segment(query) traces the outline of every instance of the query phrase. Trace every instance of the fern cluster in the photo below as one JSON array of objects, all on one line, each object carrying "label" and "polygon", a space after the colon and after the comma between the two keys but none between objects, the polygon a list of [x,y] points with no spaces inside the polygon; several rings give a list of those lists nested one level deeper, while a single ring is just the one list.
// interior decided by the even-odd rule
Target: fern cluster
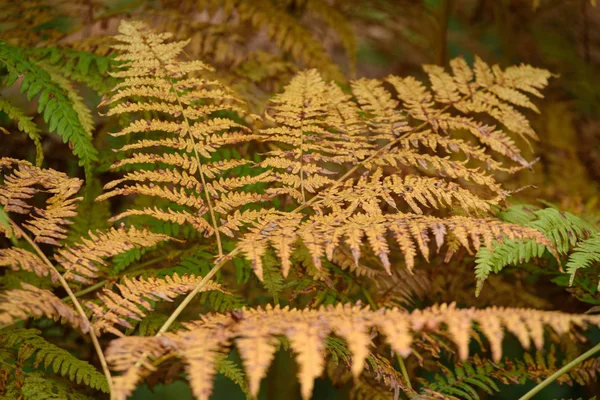
[{"label": "fern cluster", "polygon": [[[568,336],[573,350],[583,349],[583,329],[600,326],[600,317],[564,309],[533,309],[544,301],[531,296],[486,297],[485,282],[502,292],[515,289],[498,276],[508,264],[536,270],[535,277],[551,275],[570,290],[594,289],[582,278],[600,259],[600,240],[595,226],[572,214],[553,209],[510,205],[505,179],[533,166],[522,148],[538,140],[528,116],[540,112],[535,102],[552,77],[549,71],[525,65],[502,68],[475,57],[473,64],[461,57],[449,61],[449,70],[432,64],[423,66],[423,79],[391,75],[383,79],[347,79],[296,14],[311,15],[337,31],[353,67],[356,40],[341,14],[325,1],[243,1],[220,2],[204,1],[180,4],[183,11],[203,10],[209,21],[189,20],[173,35],[136,20],[121,20],[107,56],[87,37],[77,44],[94,48],[96,54],[71,48],[27,46],[31,37],[0,43],[1,82],[6,89],[16,85],[29,101],[35,101],[45,127],[9,100],[0,100],[0,109],[33,141],[35,163],[10,157],[0,157],[0,266],[7,268],[0,280],[0,395],[18,398],[128,398],[145,379],[150,383],[167,363],[170,377],[184,370],[195,398],[209,399],[217,372],[230,379],[249,397],[256,397],[280,349],[289,349],[295,356],[302,399],[311,398],[315,379],[325,374],[334,385],[350,385],[353,397],[385,396],[426,399],[473,398],[499,390],[497,383],[521,383],[551,375],[555,361],[535,364],[526,352],[520,360],[502,359],[505,332],[512,334],[526,350]],[[244,78],[299,70],[265,102],[228,84],[256,60],[267,60],[272,71],[253,72]],[[55,132],[69,144],[86,180],[44,166],[45,132]],[[235,32],[247,26],[264,31],[279,52],[238,54],[219,47],[215,31],[242,48],[248,39]],[[50,326],[66,337],[89,337],[86,352],[57,345],[43,328]],[[99,115],[94,117],[75,83],[82,83],[98,95]],[[169,13],[148,12],[153,25],[169,24]],[[592,381],[583,372],[572,371],[568,378],[584,386]],[[46,21],[58,9],[40,7],[37,21]],[[447,298],[468,289],[472,291],[458,304]],[[434,380],[421,379],[423,369],[439,372]],[[216,58],[217,69],[195,57]],[[47,41],[59,40],[60,32],[48,33]],[[443,365],[445,357],[456,363],[453,369]],[[591,361],[579,368],[598,369]],[[251,91],[269,87],[260,82]]]}]

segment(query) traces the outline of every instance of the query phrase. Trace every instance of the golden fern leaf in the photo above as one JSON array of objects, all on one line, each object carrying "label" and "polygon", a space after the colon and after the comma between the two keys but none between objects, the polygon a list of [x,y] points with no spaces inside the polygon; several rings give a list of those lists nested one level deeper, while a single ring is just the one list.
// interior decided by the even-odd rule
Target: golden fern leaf
[{"label": "golden fern leaf", "polygon": [[533,343],[539,350],[544,346],[544,327],[549,327],[559,334],[567,333],[573,326],[584,327],[588,325],[600,326],[600,316],[567,314],[559,312],[491,307],[486,309],[458,309],[454,304],[442,305],[407,313],[396,309],[372,311],[358,306],[341,305],[315,310],[302,310],[283,308],[243,309],[235,319],[228,315],[215,315],[203,316],[201,321],[186,324],[187,329],[160,337],[123,337],[112,342],[107,351],[107,358],[114,370],[126,373],[116,379],[123,381],[116,393],[117,398],[125,398],[134,388],[147,367],[133,370],[146,349],[154,360],[167,354],[180,356],[186,364],[194,394],[199,400],[208,399],[212,391],[212,384],[208,381],[214,374],[214,353],[232,341],[237,345],[250,383],[251,394],[255,396],[274,354],[277,337],[284,336],[290,339],[290,347],[297,355],[302,397],[307,400],[312,392],[314,379],[323,373],[325,338],[332,333],[348,342],[353,355],[352,371],[356,378],[361,373],[371,340],[369,335],[380,332],[394,352],[404,357],[411,354],[415,335],[427,332],[446,332],[452,342],[457,346],[460,359],[465,360],[468,356],[468,348],[474,324],[489,342],[494,362],[498,362],[502,356],[501,347],[505,330],[516,336],[525,349]]},{"label": "golden fern leaf", "polygon": [[[50,169],[43,169],[36,167],[25,161],[8,158],[0,158],[0,171],[6,170],[3,181],[0,185],[0,203],[7,212],[12,212],[28,216],[22,225],[33,234],[36,242],[60,246],[59,240],[66,238],[66,226],[73,222],[68,219],[75,217],[77,204],[83,197],[72,197],[78,193],[83,181],[77,178],[69,178],[66,174]],[[45,208],[39,208],[27,203],[39,194],[45,194],[50,196],[45,200]]]},{"label": "golden fern leaf", "polygon": [[271,108],[266,114],[267,118],[275,122],[277,126],[261,130],[263,140],[293,147],[289,150],[279,149],[266,152],[266,158],[259,164],[264,167],[274,169],[278,171],[275,175],[287,188],[286,192],[301,203],[306,202],[306,192],[313,193],[334,182],[330,177],[336,173],[328,164],[354,164],[364,158],[369,152],[370,148],[361,135],[363,124],[359,117],[358,109],[341,90],[333,83],[326,84],[316,70],[310,70],[299,73],[282,92],[271,99]]},{"label": "golden fern leaf", "polygon": [[68,323],[75,328],[80,329],[83,333],[87,333],[89,329],[89,322],[68,305],[57,297],[49,290],[40,289],[32,285],[22,282],[23,289],[15,289],[4,292],[0,294],[0,324],[12,324],[16,321],[21,319],[25,320],[32,316],[39,318],[43,316],[61,321],[61,323]]},{"label": "golden fern leaf", "polygon": [[537,242],[552,246],[550,241],[539,231],[489,218],[475,218],[459,216],[444,218],[412,214],[399,213],[382,215],[377,208],[358,213],[354,210],[335,212],[325,215],[315,215],[304,221],[301,215],[293,214],[271,214],[264,217],[240,241],[240,250],[251,263],[254,271],[259,279],[263,278],[262,257],[269,246],[273,247],[281,259],[283,275],[287,276],[290,266],[290,261],[284,258],[292,253],[295,242],[300,239],[307,248],[317,269],[321,269],[321,259],[324,255],[331,261],[335,249],[345,244],[351,251],[356,265],[359,261],[364,238],[373,252],[381,261],[387,273],[391,275],[390,250],[387,237],[393,238],[404,256],[406,265],[410,272],[414,268],[415,258],[419,253],[428,261],[430,254],[430,235],[434,236],[438,252],[444,244],[448,235],[452,234],[460,245],[471,251],[471,245],[476,250],[483,245],[488,246],[493,244],[494,240],[531,238]]},{"label": "golden fern leaf", "polygon": [[64,278],[90,284],[89,283],[103,275],[102,267],[106,265],[105,258],[111,257],[137,247],[151,247],[163,241],[174,239],[166,235],[154,233],[146,230],[139,230],[134,227],[127,229],[123,227],[118,229],[112,228],[106,231],[89,232],[89,238],[82,237],[79,242],[57,250],[54,257],[66,271]]},{"label": "golden fern leaf", "polygon": [[[104,288],[102,294],[97,294],[103,305],[98,305],[92,302],[86,302],[87,307],[92,310],[95,319],[92,323],[92,327],[99,336],[104,330],[119,336],[124,336],[114,325],[119,325],[132,330],[133,326],[124,318],[140,321],[147,314],[142,310],[153,311],[155,306],[149,301],[169,301],[178,296],[190,292],[203,278],[199,276],[185,275],[180,277],[175,274],[166,278],[130,279],[125,277],[122,284],[116,285],[121,294],[117,294],[111,290]],[[210,291],[215,290],[227,293],[219,284],[210,281],[203,286],[201,291]]]},{"label": "golden fern leaf", "polygon": [[360,105],[361,109],[368,117],[369,129],[371,133],[370,140],[383,140],[389,142],[395,140],[398,136],[407,131],[407,122],[402,112],[398,108],[399,102],[393,99],[391,94],[384,88],[379,80],[362,78],[351,82],[352,92]]},{"label": "golden fern leaf", "polygon": [[498,204],[498,199],[485,200],[470,191],[453,182],[449,182],[439,178],[425,177],[413,174],[408,174],[403,177],[399,174],[388,175],[384,177],[382,169],[377,169],[371,176],[362,176],[355,184],[351,185],[352,180],[346,181],[347,185],[335,191],[326,191],[312,207],[318,210],[322,206],[337,212],[344,209],[349,212],[359,208],[365,211],[379,208],[375,203],[384,203],[395,209],[399,208],[400,200],[408,204],[411,210],[416,214],[423,214],[423,208],[446,208],[459,207],[470,213],[488,214],[493,206]]},{"label": "golden fern leaf", "polygon": [[[177,211],[163,206],[133,211],[129,210],[115,216],[113,220],[133,215],[145,215],[178,224],[188,223],[207,236],[219,233],[216,213],[227,215],[233,210],[251,202],[265,200],[261,195],[241,192],[241,187],[267,178],[263,175],[256,179],[225,177],[235,167],[249,163],[243,160],[210,161],[211,157],[223,146],[244,143],[255,138],[247,127],[231,119],[220,117],[214,114],[231,111],[243,113],[242,102],[235,97],[232,91],[217,81],[203,77],[211,68],[199,61],[182,62],[176,59],[189,41],[168,41],[170,34],[156,34],[141,23],[123,21],[119,27],[121,34],[115,38],[121,43],[113,47],[122,52],[118,59],[124,62],[114,76],[123,80],[112,90],[111,97],[102,103],[110,106],[107,115],[129,114],[146,111],[160,117],[151,119],[137,118],[114,136],[130,135],[132,139],[118,151],[133,153],[113,165],[112,169],[131,164],[136,169],[105,185],[106,192],[97,199],[102,200],[118,195],[140,194],[157,197],[183,207]],[[211,224],[204,220],[209,213]]]}]

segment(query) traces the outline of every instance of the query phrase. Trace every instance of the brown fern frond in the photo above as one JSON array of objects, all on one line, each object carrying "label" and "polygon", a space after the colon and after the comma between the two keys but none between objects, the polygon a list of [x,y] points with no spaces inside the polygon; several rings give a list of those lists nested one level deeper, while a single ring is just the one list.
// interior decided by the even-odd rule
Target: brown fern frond
[{"label": "brown fern frond", "polygon": [[49,290],[40,289],[32,285],[22,282],[21,285],[24,289],[15,289],[4,292],[0,294],[0,324],[11,324],[20,319],[25,320],[32,316],[38,318],[44,316],[55,320],[59,320],[63,323],[68,323],[75,328],[80,329],[83,333],[87,333],[89,329],[89,322],[68,305],[57,297]]},{"label": "brown fern frond", "polygon": [[89,238],[82,238],[80,242],[65,247],[58,250],[55,255],[55,259],[59,262],[66,271],[64,275],[65,279],[69,279],[85,283],[89,283],[103,275],[102,267],[106,265],[105,258],[111,257],[137,247],[151,247],[163,241],[174,239],[166,235],[154,233],[146,230],[139,230],[134,227],[128,229],[122,228],[117,229],[112,228],[104,232],[89,232]]},{"label": "brown fern frond", "polygon": [[[244,160],[209,161],[213,154],[225,146],[240,145],[256,138],[246,126],[215,114],[226,112],[244,113],[243,102],[234,95],[233,91],[215,80],[204,77],[212,68],[199,61],[179,62],[178,57],[189,41],[169,41],[171,34],[156,34],[142,23],[123,21],[119,27],[121,34],[115,38],[121,43],[114,47],[122,53],[117,58],[124,63],[112,75],[123,80],[113,90],[103,105],[110,105],[106,115],[128,114],[148,111],[160,116],[149,120],[144,116],[135,119],[115,136],[130,135],[132,139],[118,151],[133,154],[113,164],[112,169],[131,164],[136,170],[107,184],[105,193],[97,199],[102,200],[119,195],[138,194],[157,197],[184,207],[176,212],[159,205],[157,208],[123,212],[112,219],[135,215],[146,215],[170,222],[191,224],[196,229],[208,236],[215,234],[219,236],[217,212],[223,216],[251,202],[264,200],[261,195],[243,192],[241,187],[259,182],[266,176],[257,179],[230,177],[231,169],[250,163]],[[210,219],[211,229],[205,223],[199,219]],[[154,168],[160,162],[160,168]]]},{"label": "brown fern frond", "polygon": [[326,256],[331,262],[335,248],[344,245],[350,249],[357,265],[361,254],[361,249],[364,240],[381,261],[387,273],[391,274],[391,264],[389,260],[390,249],[388,237],[396,242],[405,259],[406,266],[410,272],[414,267],[414,259],[419,253],[428,261],[430,254],[430,236],[434,237],[438,252],[444,244],[448,235],[452,234],[460,244],[469,251],[478,249],[483,245],[488,247],[493,245],[494,240],[510,239],[514,240],[528,238],[551,246],[549,240],[537,230],[492,219],[457,216],[447,218],[401,213],[383,215],[370,209],[369,212],[336,212],[326,215],[316,215],[303,222],[301,216],[292,214],[277,215],[273,214],[264,218],[246,235],[240,241],[240,249],[247,259],[251,261],[255,274],[262,280],[262,257],[270,245],[275,249],[282,262],[283,275],[286,277],[291,263],[283,257],[292,253],[295,242],[300,239],[308,249],[317,268],[321,269],[321,257]]},{"label": "brown fern frond", "polygon": [[352,373],[357,377],[362,371],[371,341],[370,336],[374,331],[383,334],[395,353],[405,357],[411,354],[414,337],[427,332],[446,332],[457,347],[460,359],[467,359],[470,339],[474,334],[474,324],[490,343],[493,361],[498,362],[502,354],[502,343],[505,330],[516,336],[525,349],[533,343],[538,350],[544,347],[544,327],[549,327],[559,334],[564,334],[574,326],[600,325],[600,316],[578,315],[528,309],[491,308],[483,309],[459,309],[453,304],[443,305],[407,313],[396,309],[372,311],[358,306],[341,305],[315,310],[302,310],[283,308],[243,309],[235,319],[228,315],[203,316],[201,321],[186,324],[188,330],[167,334],[162,337],[147,338],[125,337],[113,341],[107,351],[107,358],[116,370],[126,373],[117,379],[125,381],[116,398],[125,398],[135,387],[144,371],[129,372],[145,349],[152,353],[153,360],[167,354],[180,356],[188,366],[188,372],[194,394],[200,400],[209,398],[213,388],[208,379],[214,375],[214,353],[232,342],[236,343],[248,375],[250,391],[253,395],[257,394],[262,380],[273,357],[278,336],[286,336],[290,341],[290,347],[297,355],[302,397],[307,400],[312,392],[314,379],[322,374],[324,366],[324,339],[332,333],[346,340],[353,355]]},{"label": "brown fern frond", "polygon": [[[149,301],[166,301],[171,302],[174,297],[188,293],[203,279],[199,276],[185,275],[181,276],[175,275],[164,278],[132,279],[125,277],[122,284],[116,285],[121,294],[117,294],[111,290],[105,288],[102,293],[97,295],[103,305],[100,305],[91,302],[86,303],[87,307],[92,310],[95,320],[91,323],[98,336],[105,330],[118,336],[124,336],[114,325],[118,325],[130,329],[134,328],[125,318],[139,321],[146,316],[146,311],[154,311],[154,305]],[[211,291],[215,290],[227,293],[219,284],[209,281],[200,291]]]},{"label": "brown fern frond", "polygon": [[292,146],[290,150],[274,150],[266,153],[266,158],[259,165],[279,171],[276,175],[288,189],[293,188],[292,197],[306,201],[306,192],[313,193],[334,182],[331,176],[337,174],[330,165],[355,164],[369,154],[370,147],[362,135],[364,125],[359,116],[358,107],[333,83],[326,84],[316,70],[308,70],[298,74],[283,91],[271,100],[271,107],[266,114],[267,118],[275,122],[278,126],[261,130],[263,140]]},{"label": "brown fern frond", "polygon": [[32,272],[39,276],[50,276],[52,282],[57,282],[58,278],[52,269],[48,268],[48,265],[34,253],[22,248],[11,247],[13,248],[0,249],[0,266],[9,267],[14,271],[23,270]]},{"label": "brown fern frond", "polygon": [[[6,171],[0,186],[0,203],[7,212],[12,212],[28,216],[22,225],[33,234],[35,242],[60,246],[59,240],[66,238],[66,226],[73,223],[70,219],[76,216],[77,204],[83,197],[74,197],[81,187],[83,181],[77,178],[70,178],[66,174],[50,169],[43,169],[33,166],[30,162],[8,158],[0,158],[0,171]],[[35,196],[41,194],[50,195],[45,201],[45,207],[39,208],[28,203]]]}]

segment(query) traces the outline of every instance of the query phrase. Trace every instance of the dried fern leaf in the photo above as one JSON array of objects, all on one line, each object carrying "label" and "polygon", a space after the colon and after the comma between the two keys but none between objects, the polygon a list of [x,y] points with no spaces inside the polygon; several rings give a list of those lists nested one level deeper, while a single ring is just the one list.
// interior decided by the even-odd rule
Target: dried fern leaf
[{"label": "dried fern leaf", "polygon": [[[156,34],[142,23],[122,21],[117,38],[120,44],[113,46],[122,53],[115,59],[123,63],[111,75],[122,80],[113,89],[102,105],[110,105],[106,115],[134,115],[139,112],[150,111],[159,118],[147,119],[147,115],[136,116],[124,129],[111,135],[118,137],[128,135],[132,138],[118,150],[127,154],[125,158],[113,164],[112,169],[131,165],[135,170],[107,184],[104,193],[97,200],[102,200],[119,195],[146,195],[162,199],[160,206],[126,211],[113,217],[113,221],[133,215],[145,215],[176,224],[188,224],[207,236],[218,234],[218,214],[224,217],[234,210],[253,202],[265,200],[262,195],[242,192],[246,185],[268,180],[264,175],[257,179],[232,177],[230,170],[250,162],[243,160],[210,160],[229,145],[240,145],[256,138],[247,126],[219,114],[236,112],[244,115],[243,102],[234,95],[233,91],[217,81],[204,76],[213,69],[199,61],[180,62],[178,58],[189,41],[170,41],[171,34]],[[168,207],[169,202],[182,206],[175,210]]]},{"label": "dried fern leaf", "polygon": [[[105,289],[97,295],[101,302],[101,306],[90,301],[85,304],[91,309],[95,318],[91,325],[99,336],[104,330],[119,336],[124,336],[114,325],[118,325],[130,329],[134,328],[126,319],[131,319],[139,321],[146,316],[146,311],[154,311],[153,301],[169,301],[178,296],[190,292],[203,278],[199,276],[186,275],[180,276],[175,274],[164,278],[132,279],[125,277],[122,284],[116,285],[121,294],[117,294],[111,290]],[[202,292],[215,290],[227,293],[219,284],[210,281],[202,288]]]},{"label": "dried fern leaf", "polygon": [[89,284],[106,273],[102,270],[107,264],[105,258],[112,257],[134,248],[151,247],[163,241],[174,239],[166,235],[154,233],[146,230],[139,230],[134,227],[127,229],[123,227],[118,229],[112,228],[106,231],[88,232],[89,238],[83,237],[79,242],[57,250],[55,258],[66,271],[64,278]]},{"label": "dried fern leaf", "polygon": [[20,319],[27,319],[31,316],[38,318],[44,316],[55,320],[59,320],[63,323],[68,323],[75,328],[79,329],[84,333],[89,332],[89,323],[72,308],[57,297],[51,291],[40,289],[27,283],[22,282],[23,289],[16,289],[7,291],[0,294],[0,323],[4,324],[11,324]]},{"label": "dried fern leaf", "polygon": [[541,233],[534,229],[491,219],[456,216],[445,218],[400,213],[384,215],[376,211],[370,210],[366,212],[335,212],[325,215],[316,215],[303,222],[301,216],[293,214],[273,215],[264,218],[257,224],[240,240],[240,248],[245,257],[252,262],[252,267],[257,276],[262,280],[262,257],[269,246],[273,247],[281,259],[284,276],[289,272],[290,262],[286,258],[292,251],[296,241],[301,240],[310,252],[315,266],[320,269],[322,256],[331,261],[335,249],[343,245],[348,246],[357,265],[360,257],[364,236],[369,247],[381,261],[387,273],[391,273],[389,237],[394,239],[405,258],[406,266],[410,272],[414,267],[414,258],[420,253],[427,261],[430,255],[429,238],[434,235],[438,252],[446,240],[446,236],[451,233],[463,247],[471,252],[471,246],[477,251],[482,245],[491,246],[494,241],[507,239],[512,240],[531,239],[552,248],[551,242]]},{"label": "dried fern leaf", "polygon": [[[36,242],[60,246],[59,240],[65,239],[67,230],[65,225],[72,224],[71,218],[75,217],[77,204],[83,197],[74,197],[78,192],[83,182],[77,178],[69,178],[66,174],[50,169],[43,169],[36,167],[25,161],[6,158],[0,158],[0,171],[4,172],[3,181],[0,185],[0,203],[6,211],[26,215],[26,219],[22,226],[32,233]],[[37,194],[51,195],[45,200],[45,208],[34,207],[28,203]]]},{"label": "dried fern leaf", "polygon": [[146,366],[140,370],[132,368],[140,359],[140,355],[147,350],[153,360],[167,354],[180,356],[188,366],[188,374],[194,394],[199,400],[208,399],[213,390],[211,380],[214,373],[215,352],[232,342],[237,344],[249,379],[251,395],[258,394],[260,381],[265,375],[274,353],[277,337],[284,336],[290,339],[290,347],[297,355],[302,397],[307,400],[312,392],[314,379],[323,373],[325,337],[334,333],[348,342],[354,355],[352,370],[356,377],[362,370],[370,342],[369,333],[375,328],[384,335],[394,351],[404,357],[410,355],[414,336],[423,331],[447,332],[452,342],[457,346],[460,359],[466,360],[473,324],[477,325],[490,344],[493,360],[498,363],[502,354],[502,343],[505,330],[516,336],[525,349],[533,345],[542,350],[544,342],[544,327],[550,327],[559,334],[564,334],[574,326],[600,325],[600,317],[525,309],[493,308],[481,309],[458,309],[453,303],[407,313],[395,309],[373,311],[357,306],[342,305],[314,310],[302,310],[283,308],[243,309],[235,320],[229,315],[209,315],[196,322],[187,324],[187,330],[167,334],[163,337],[123,337],[112,342],[107,351],[107,358],[114,370],[126,373],[116,378],[120,383],[117,398],[124,398],[134,389],[142,375],[154,366]]},{"label": "dried fern leaf", "polygon": [[303,204],[307,200],[307,193],[314,193],[335,181],[331,177],[337,173],[331,169],[333,165],[355,164],[367,156],[371,149],[362,133],[365,129],[359,115],[359,108],[333,83],[326,84],[316,70],[309,70],[298,73],[281,93],[271,99],[271,106],[265,116],[276,123],[275,127],[266,128],[261,131],[263,141],[277,144],[282,147],[289,145],[291,150],[279,149],[267,152],[261,166],[275,170],[274,176],[289,188],[291,196]]}]

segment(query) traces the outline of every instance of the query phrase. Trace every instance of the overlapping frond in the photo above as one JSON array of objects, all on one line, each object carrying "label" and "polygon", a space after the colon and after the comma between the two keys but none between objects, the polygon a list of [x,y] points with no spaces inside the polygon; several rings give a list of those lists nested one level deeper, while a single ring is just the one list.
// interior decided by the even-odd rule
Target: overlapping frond
[{"label": "overlapping frond", "polygon": [[233,341],[237,347],[248,375],[250,392],[255,396],[274,356],[277,337],[286,335],[298,363],[302,397],[307,400],[312,393],[314,379],[322,374],[324,366],[323,355],[326,336],[333,334],[345,339],[353,356],[352,371],[356,377],[361,373],[374,330],[384,335],[394,352],[404,357],[410,355],[414,337],[423,331],[445,331],[458,349],[458,355],[463,361],[467,358],[469,344],[474,323],[489,342],[494,362],[500,361],[505,330],[516,336],[525,349],[533,344],[540,350],[544,343],[544,327],[549,327],[559,334],[567,333],[573,326],[600,325],[600,316],[578,315],[527,309],[490,308],[486,309],[459,309],[452,305],[443,305],[407,313],[395,309],[373,311],[357,306],[338,306],[314,310],[302,310],[283,308],[243,309],[235,319],[228,315],[211,315],[202,317],[201,321],[186,324],[188,329],[158,337],[124,337],[112,342],[107,352],[107,357],[114,370],[125,373],[116,378],[118,383],[117,398],[124,399],[134,389],[142,374],[155,367],[149,365],[139,368],[140,354],[148,352],[153,360],[168,354],[180,357],[187,366],[188,377],[194,394],[198,399],[208,399],[212,391],[212,381],[216,352]]},{"label": "overlapping frond", "polygon": [[[36,242],[60,246],[60,240],[66,238],[67,226],[72,223],[71,218],[75,217],[77,205],[82,198],[76,196],[83,182],[77,178],[70,178],[66,174],[50,169],[43,169],[36,167],[25,161],[6,158],[0,158],[0,170],[3,174],[3,180],[0,186],[0,203],[6,211],[28,216],[22,226],[32,233]],[[33,197],[40,194],[49,196],[45,201],[45,207],[39,208],[31,204]]]},{"label": "overlapping frond", "polygon": [[[154,311],[154,301],[169,301],[178,296],[190,292],[202,280],[202,276],[185,275],[181,276],[175,275],[164,278],[132,279],[125,277],[122,284],[116,285],[121,294],[117,294],[111,290],[105,289],[98,296],[101,301],[101,305],[88,301],[87,306],[91,309],[95,317],[92,326],[99,336],[104,330],[120,336],[124,334],[113,326],[118,325],[133,330],[133,325],[126,320],[129,319],[139,321],[146,316],[146,311]],[[211,291],[215,290],[225,292],[219,284],[209,281],[202,289],[202,291]]]},{"label": "overlapping frond", "polygon": [[0,324],[11,324],[18,320],[33,317],[39,318],[43,316],[69,324],[85,333],[89,331],[89,323],[71,307],[54,295],[51,291],[38,288],[24,282],[22,284],[23,289],[15,289],[4,292],[0,294]]},{"label": "overlapping frond", "polygon": [[[234,112],[243,113],[242,103],[232,91],[217,81],[203,77],[211,68],[199,61],[179,62],[178,57],[188,41],[169,41],[171,34],[156,34],[142,23],[123,21],[119,27],[121,34],[115,38],[121,43],[114,46],[121,54],[116,59],[122,62],[119,70],[111,73],[115,77],[121,79],[103,105],[110,105],[106,115],[134,115],[139,112],[150,112],[134,119],[121,131],[111,134],[116,137],[130,135],[130,141],[118,150],[127,153],[126,157],[113,165],[112,169],[127,165],[135,168],[121,178],[105,185],[106,192],[97,199],[102,200],[118,195],[142,194],[165,200],[166,204],[175,203],[184,208],[176,210],[165,206],[125,212],[114,216],[113,220],[133,215],[146,215],[176,224],[191,224],[194,228],[208,236],[214,234],[218,227],[218,219],[214,212],[226,215],[232,210],[262,199],[261,195],[241,192],[240,187],[256,182],[248,178],[234,178],[228,175],[231,170],[247,162],[240,160],[222,160],[222,149],[234,144],[243,144],[255,138],[246,126],[234,119],[220,116]],[[221,161],[210,161],[216,155],[220,155]],[[210,210],[210,224],[206,222]],[[155,116],[148,120],[147,115]]]},{"label": "overlapping frond", "polygon": [[44,158],[41,140],[40,130],[34,122],[32,117],[28,117],[22,110],[12,104],[12,103],[5,99],[0,99],[0,112],[5,113],[8,117],[16,122],[19,130],[27,134],[34,143],[36,150],[36,166],[41,167]]},{"label": "overlapping frond", "polygon": [[96,279],[108,273],[102,268],[107,265],[106,258],[118,255],[134,248],[150,247],[166,240],[173,240],[169,236],[131,227],[127,229],[122,227],[117,229],[111,228],[106,231],[88,232],[89,237],[82,237],[78,242],[57,250],[55,258],[66,271],[64,275],[65,279],[87,283],[91,283]]},{"label": "overlapping frond", "polygon": [[[262,140],[268,143],[279,143],[278,149],[267,152],[261,166],[275,170],[274,176],[285,186],[282,192],[291,196],[300,203],[305,203],[308,193],[314,193],[334,182],[333,176],[338,172],[332,168],[336,165],[354,164],[363,159],[369,152],[370,148],[363,134],[365,126],[359,116],[359,109],[335,83],[326,84],[316,70],[308,70],[297,74],[283,92],[271,99],[271,106],[265,115],[277,125],[261,130]],[[277,192],[277,188],[270,191]]]}]

